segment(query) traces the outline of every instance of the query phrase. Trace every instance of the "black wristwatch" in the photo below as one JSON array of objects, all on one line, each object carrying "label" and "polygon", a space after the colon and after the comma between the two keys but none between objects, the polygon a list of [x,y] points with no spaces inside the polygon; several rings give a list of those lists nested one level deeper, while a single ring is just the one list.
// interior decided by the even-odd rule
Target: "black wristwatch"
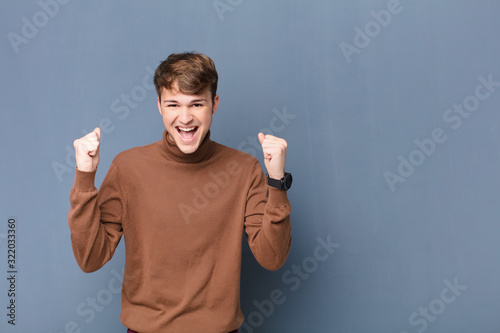
[{"label": "black wristwatch", "polygon": [[269,186],[286,191],[286,190],[290,189],[292,182],[292,177],[291,173],[289,173],[285,172],[284,177],[280,179],[276,179],[270,178],[268,174],[267,176]]}]

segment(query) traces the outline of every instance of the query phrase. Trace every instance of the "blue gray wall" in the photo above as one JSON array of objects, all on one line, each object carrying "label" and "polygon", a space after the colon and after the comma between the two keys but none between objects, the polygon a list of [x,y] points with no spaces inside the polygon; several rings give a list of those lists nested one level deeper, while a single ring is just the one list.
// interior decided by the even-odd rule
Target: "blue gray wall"
[{"label": "blue gray wall", "polygon": [[[68,197],[74,175],[73,140],[99,125],[103,129],[100,167],[97,182],[101,182],[114,156],[124,149],[160,140],[163,128],[151,80],[151,72],[169,53],[195,50],[212,56],[219,70],[221,103],[211,130],[216,141],[260,156],[253,144],[261,128],[289,140],[288,167],[296,179],[289,196],[293,206],[293,246],[286,264],[278,272],[268,272],[258,266],[246,246],[243,250],[242,304],[246,320],[241,332],[430,332],[496,332],[500,324],[500,152],[500,38],[499,1],[366,0],[310,1],[281,0],[95,1],[44,0],[0,2],[0,181],[0,332],[121,332],[119,290],[124,264],[123,243],[110,263],[94,274],[81,273],[73,257],[67,223]],[[11,300],[15,301],[15,327],[9,321]],[[9,258],[8,246],[15,247],[15,258]],[[8,295],[13,286],[16,297]]]}]

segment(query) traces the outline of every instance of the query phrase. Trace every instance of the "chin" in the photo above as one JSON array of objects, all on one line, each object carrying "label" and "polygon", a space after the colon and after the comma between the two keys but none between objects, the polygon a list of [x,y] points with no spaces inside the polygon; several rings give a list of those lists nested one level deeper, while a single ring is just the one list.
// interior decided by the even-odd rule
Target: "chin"
[{"label": "chin", "polygon": [[199,147],[199,145],[197,144],[195,145],[188,145],[190,146],[182,145],[176,145],[178,146],[180,151],[185,154],[191,154],[197,151]]}]

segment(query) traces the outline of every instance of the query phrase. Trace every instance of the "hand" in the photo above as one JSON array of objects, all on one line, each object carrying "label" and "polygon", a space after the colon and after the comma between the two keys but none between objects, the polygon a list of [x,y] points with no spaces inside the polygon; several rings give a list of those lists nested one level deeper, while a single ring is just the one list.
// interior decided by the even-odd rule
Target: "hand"
[{"label": "hand", "polygon": [[78,170],[88,172],[96,170],[99,163],[99,153],[100,139],[101,133],[100,128],[96,127],[94,131],[88,134],[81,138],[74,141],[75,155],[77,167]]},{"label": "hand", "polygon": [[260,143],[262,146],[264,157],[264,163],[268,173],[269,177],[273,179],[280,179],[284,177],[286,157],[287,143],[284,139],[279,138],[272,135],[266,135],[262,133],[259,133],[258,136]]}]

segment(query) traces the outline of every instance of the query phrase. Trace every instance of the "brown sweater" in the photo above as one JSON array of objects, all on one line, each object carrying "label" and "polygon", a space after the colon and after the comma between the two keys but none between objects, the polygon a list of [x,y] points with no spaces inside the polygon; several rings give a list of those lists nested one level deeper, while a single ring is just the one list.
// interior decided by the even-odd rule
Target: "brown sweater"
[{"label": "brown sweater", "polygon": [[209,133],[197,151],[189,155],[183,154],[164,132],[163,140],[143,147],[137,147],[117,154],[98,192],[94,184],[95,172],[76,171],[75,180],[70,196],[71,207],[68,216],[74,254],[78,264],[84,272],[96,271],[110,260],[123,234],[125,239],[126,259],[122,291],[122,306],[121,321],[125,326],[141,333],[185,332],[222,333],[237,329],[244,320],[240,307],[240,277],[242,236],[245,231],[252,252],[259,263],[268,270],[276,270],[285,262],[291,244],[290,205],[285,191],[269,188],[259,163],[254,157],[211,141]]}]

